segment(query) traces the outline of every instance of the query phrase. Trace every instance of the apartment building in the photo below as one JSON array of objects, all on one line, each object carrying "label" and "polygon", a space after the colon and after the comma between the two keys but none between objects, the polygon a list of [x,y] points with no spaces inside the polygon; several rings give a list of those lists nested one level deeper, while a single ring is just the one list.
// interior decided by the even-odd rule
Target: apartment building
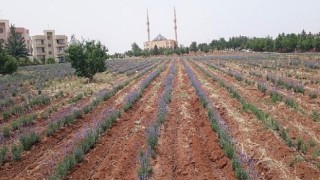
[{"label": "apartment building", "polygon": [[[5,43],[6,41],[9,36],[10,30],[9,20],[0,20],[0,42]],[[31,55],[32,54],[31,39],[29,33],[29,29],[28,29],[21,27],[16,27],[16,32],[20,34],[24,38],[26,47],[28,49],[28,53]]]},{"label": "apartment building", "polygon": [[55,35],[55,31],[53,30],[44,30],[44,35],[38,35],[32,36],[32,41],[33,57],[38,59],[40,60],[44,59],[53,58],[58,62],[63,62],[65,59],[65,51],[68,45],[67,40],[67,36],[63,35]]},{"label": "apartment building", "polygon": [[7,40],[9,32],[9,20],[0,20],[0,42],[3,43]]}]

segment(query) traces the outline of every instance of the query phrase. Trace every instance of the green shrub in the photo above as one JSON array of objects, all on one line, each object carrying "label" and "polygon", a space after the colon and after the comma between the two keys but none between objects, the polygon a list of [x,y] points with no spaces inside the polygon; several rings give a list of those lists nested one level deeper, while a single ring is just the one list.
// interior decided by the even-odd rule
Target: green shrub
[{"label": "green shrub", "polygon": [[11,117],[11,114],[8,112],[3,112],[2,116],[3,114],[3,120],[6,121]]},{"label": "green shrub", "polygon": [[311,114],[312,118],[314,122],[319,122],[320,120],[320,114],[317,110],[313,110]]},{"label": "green shrub", "polygon": [[10,135],[10,128],[6,126],[7,127],[3,127],[3,133],[4,137],[9,137]]},{"label": "green shrub", "polygon": [[73,44],[74,45],[70,45],[66,51],[68,55],[67,58],[70,59],[72,67],[76,69],[76,73],[77,75],[82,77],[86,77],[92,80],[94,75],[99,72],[102,72],[106,70],[106,66],[105,61],[108,57],[106,52],[108,51],[106,47],[99,42],[91,41],[85,41],[85,42]]},{"label": "green shrub", "polygon": [[20,137],[20,142],[23,148],[23,150],[28,151],[30,150],[32,146],[38,142],[39,142],[39,135],[34,132],[31,132],[30,134]]},{"label": "green shrub", "polygon": [[298,138],[297,141],[297,149],[303,152],[304,153],[306,153],[307,149],[307,147],[305,143],[304,143],[302,139]]},{"label": "green shrub", "polygon": [[18,64],[17,60],[13,57],[9,55],[2,54],[0,50],[0,74],[11,74],[17,70],[18,68]]},{"label": "green shrub", "polygon": [[21,158],[21,154],[23,149],[22,148],[20,145],[14,145],[11,147],[12,159],[15,161],[19,161]]},{"label": "green shrub", "polygon": [[297,110],[298,108],[298,106],[292,98],[286,98],[285,100],[285,104],[290,107]]},{"label": "green shrub", "polygon": [[48,136],[52,136],[58,129],[59,128],[58,124],[53,122],[54,123],[50,123],[46,131],[46,135]]},{"label": "green shrub", "polygon": [[76,162],[75,161],[74,156],[70,155],[71,156],[67,156],[64,161],[60,162],[57,166],[56,171],[56,173],[53,178],[52,176],[50,179],[54,178],[57,179],[64,179],[67,175],[69,170],[73,168]]},{"label": "green shrub", "polygon": [[8,149],[7,147],[0,147],[0,166],[3,164],[6,158],[6,156]]},{"label": "green shrub", "polygon": [[81,163],[83,161],[85,153],[84,152],[81,148],[76,148],[73,152],[73,153],[76,163]]},{"label": "green shrub", "polygon": [[56,62],[54,58],[50,57],[49,57],[46,62],[48,64],[55,64]]},{"label": "green shrub", "polygon": [[14,121],[11,123],[11,128],[14,130],[19,130],[21,126],[21,125],[20,121],[16,121],[18,120]]},{"label": "green shrub", "polygon": [[278,102],[282,101],[283,97],[280,93],[273,91],[270,93],[270,96],[272,100],[274,103],[280,101]]}]

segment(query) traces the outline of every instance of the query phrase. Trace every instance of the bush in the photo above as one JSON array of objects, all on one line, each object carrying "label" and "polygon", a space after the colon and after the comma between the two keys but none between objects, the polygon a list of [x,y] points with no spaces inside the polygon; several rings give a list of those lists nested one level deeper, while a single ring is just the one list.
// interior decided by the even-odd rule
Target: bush
[{"label": "bush", "polygon": [[105,60],[107,59],[107,55],[106,52],[108,51],[107,48],[98,41],[97,43],[94,41],[85,41],[85,42],[73,44],[69,46],[69,47],[66,51],[68,54],[67,58],[70,59],[72,67],[76,69],[76,73],[77,75],[82,77],[86,77],[92,80],[94,75],[99,72],[102,72],[106,70]]},{"label": "bush", "polygon": [[18,69],[18,64],[17,60],[13,57],[9,55],[2,54],[2,56],[0,53],[0,74],[12,74],[14,72]]},{"label": "bush", "polygon": [[54,58],[50,57],[49,57],[46,62],[48,64],[55,64],[56,62]]},{"label": "bush", "polygon": [[7,147],[4,147],[0,148],[0,166],[3,164],[6,158],[7,151],[8,151]]},{"label": "bush", "polygon": [[13,145],[11,149],[12,157],[13,160],[15,161],[19,161],[21,159],[22,147],[18,145]]},{"label": "bush", "polygon": [[27,151],[31,149],[31,147],[39,141],[39,135],[34,132],[31,132],[30,134],[23,136],[20,138],[20,143],[22,144],[23,150]]},{"label": "bush", "polygon": [[3,112],[2,116],[3,114],[3,120],[6,121],[11,117],[11,114],[8,112]]},{"label": "bush", "polygon": [[10,128],[8,127],[4,127],[3,129],[3,133],[4,137],[9,137],[10,135]]},{"label": "bush", "polygon": [[317,110],[313,110],[311,114],[312,118],[314,122],[319,122],[320,120],[320,114]]}]

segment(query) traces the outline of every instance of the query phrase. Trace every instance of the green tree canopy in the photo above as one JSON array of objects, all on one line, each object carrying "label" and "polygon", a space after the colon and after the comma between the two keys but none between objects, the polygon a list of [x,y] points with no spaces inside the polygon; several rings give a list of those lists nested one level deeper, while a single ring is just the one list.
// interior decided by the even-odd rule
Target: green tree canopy
[{"label": "green tree canopy", "polygon": [[21,57],[25,57],[28,55],[28,51],[26,47],[24,38],[21,34],[16,32],[16,29],[14,25],[11,25],[10,28],[10,30],[8,38],[6,42],[6,47],[5,47],[8,54],[18,59]]},{"label": "green tree canopy", "polygon": [[16,71],[18,67],[18,65],[17,60],[13,57],[9,55],[7,55],[5,51],[1,42],[0,43],[0,74],[10,74]]},{"label": "green tree canopy", "polygon": [[190,45],[190,50],[189,48],[190,51],[197,52],[198,51],[197,42],[192,42]]},{"label": "green tree canopy", "polygon": [[160,51],[158,47],[157,46],[156,44],[153,49],[153,54],[155,55],[159,55],[160,53]]},{"label": "green tree canopy", "polygon": [[142,54],[142,50],[135,41],[131,46],[132,47],[132,51],[134,56],[141,56]]},{"label": "green tree canopy", "polygon": [[77,43],[70,45],[68,49],[66,50],[68,58],[70,59],[72,67],[76,69],[76,73],[77,75],[82,77],[86,77],[92,80],[94,75],[98,72],[102,72],[106,70],[105,60],[108,58],[107,53],[108,49],[103,45],[102,45],[100,41],[96,42],[97,41],[83,41],[85,42]]}]

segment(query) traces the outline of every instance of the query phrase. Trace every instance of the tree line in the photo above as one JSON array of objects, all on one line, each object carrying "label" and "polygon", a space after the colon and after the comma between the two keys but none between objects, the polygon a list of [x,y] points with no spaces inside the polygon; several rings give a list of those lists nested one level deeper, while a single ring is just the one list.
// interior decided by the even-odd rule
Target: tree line
[{"label": "tree line", "polygon": [[[304,30],[300,33],[296,34],[295,33],[287,34],[283,33],[278,35],[274,40],[271,36],[263,37],[255,37],[251,38],[246,36],[231,37],[228,41],[223,38],[218,39],[220,40],[212,40],[210,44],[202,43],[197,46],[195,42],[191,43],[190,50],[192,45],[192,50],[197,51],[208,51],[207,48],[210,50],[241,50],[245,49],[254,51],[259,52],[278,52],[282,53],[299,52],[310,52],[308,51],[319,52],[320,50],[320,33],[314,34],[310,32],[307,34]],[[202,48],[205,47],[206,49]]]},{"label": "tree line", "polygon": [[190,52],[198,52],[198,51],[206,53],[216,50],[231,50],[235,51],[244,50],[249,50],[257,52],[278,52],[282,53],[299,52],[320,52],[320,33],[316,34],[312,34],[310,31],[308,34],[303,30],[302,32],[297,34],[293,33],[289,34],[281,33],[274,39],[270,36],[264,37],[255,37],[251,38],[247,36],[240,36],[232,37],[227,40],[225,38],[215,39],[212,40],[211,43],[199,43],[199,44],[195,41],[191,43],[188,47],[181,45],[173,49],[159,48],[156,46],[150,50],[142,49],[135,43],[132,44],[131,49],[123,54],[115,53],[111,58],[123,58],[126,56],[139,56],[146,57],[154,55],[168,55],[175,54],[179,55],[183,54],[187,54]]}]

